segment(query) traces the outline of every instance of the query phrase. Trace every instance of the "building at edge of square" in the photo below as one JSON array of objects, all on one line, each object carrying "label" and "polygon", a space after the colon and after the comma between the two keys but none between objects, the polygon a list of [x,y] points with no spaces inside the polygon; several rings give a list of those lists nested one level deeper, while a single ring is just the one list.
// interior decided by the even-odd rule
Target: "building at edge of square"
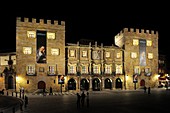
[{"label": "building at edge of square", "polygon": [[[106,46],[101,43],[93,42],[83,43],[79,42],[75,43],[65,43],[65,22],[63,21],[38,19],[32,18],[25,18],[17,17],[16,22],[16,52],[8,53],[1,53],[1,66],[0,89],[4,88],[13,90],[18,91],[23,87],[27,92],[35,92],[39,89],[46,89],[48,92],[51,86],[54,92],[67,91],[94,90],[93,91],[107,90],[128,89],[139,89],[144,87],[144,86],[153,88],[154,87],[158,87],[159,83],[158,78],[158,31],[139,29],[125,28],[121,31],[115,37],[115,42],[110,46]],[[43,61],[38,61],[38,51],[43,45],[45,53],[45,56]],[[8,64],[10,60],[12,63]]]}]

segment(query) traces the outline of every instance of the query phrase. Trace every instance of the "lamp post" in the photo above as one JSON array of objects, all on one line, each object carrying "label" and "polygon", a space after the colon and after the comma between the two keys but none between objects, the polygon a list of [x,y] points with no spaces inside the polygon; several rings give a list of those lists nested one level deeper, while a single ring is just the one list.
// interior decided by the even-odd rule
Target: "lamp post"
[{"label": "lamp post", "polygon": [[126,90],[126,75],[124,71],[124,90]]}]

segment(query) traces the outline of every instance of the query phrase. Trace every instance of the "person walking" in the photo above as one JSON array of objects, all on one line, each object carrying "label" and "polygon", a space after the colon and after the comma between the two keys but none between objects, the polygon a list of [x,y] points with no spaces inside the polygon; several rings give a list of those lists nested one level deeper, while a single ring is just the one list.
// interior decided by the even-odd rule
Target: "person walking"
[{"label": "person walking", "polygon": [[81,95],[81,104],[83,108],[84,106],[85,98],[86,96],[84,92],[84,90]]},{"label": "person walking", "polygon": [[87,92],[86,99],[87,107],[89,107],[89,92]]},{"label": "person walking", "polygon": [[79,109],[80,108],[80,104],[81,96],[78,92],[77,95],[77,108]]}]

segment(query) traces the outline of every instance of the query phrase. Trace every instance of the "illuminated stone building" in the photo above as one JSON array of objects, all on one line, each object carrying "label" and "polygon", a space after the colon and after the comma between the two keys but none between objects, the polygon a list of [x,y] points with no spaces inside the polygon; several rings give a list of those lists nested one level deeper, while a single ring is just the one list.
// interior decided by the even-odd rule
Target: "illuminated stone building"
[{"label": "illuminated stone building", "polygon": [[[117,47],[113,46],[103,46],[103,44],[99,45],[98,45],[96,41],[94,45],[93,46],[90,42],[89,45],[84,45],[79,43],[75,44],[68,43],[66,47],[66,54],[67,52],[66,61],[67,69],[68,83],[68,90],[73,90],[77,89],[84,90],[102,90],[106,89],[123,88],[122,86],[122,82],[119,76],[114,76],[117,74],[122,74],[122,50]],[[117,68],[117,72],[116,74],[116,70]]]},{"label": "illuminated stone building", "polygon": [[[32,92],[36,91],[38,89],[44,89],[44,88],[48,90],[51,86],[52,87],[54,92],[60,90],[60,86],[58,84],[58,76],[56,75],[65,75],[65,23],[64,21],[58,22],[60,21],[54,21],[48,20],[46,21],[42,19],[36,19],[22,18],[18,17],[16,21],[16,62],[15,66],[16,68],[15,72],[16,74],[16,83],[13,82],[9,82],[9,86],[12,83],[16,85],[16,90],[18,90],[22,87],[24,87],[25,91]],[[45,55],[42,53],[39,54],[39,49],[43,51],[44,51]],[[7,85],[5,89],[10,89]],[[64,90],[65,88],[64,83],[63,86]],[[39,57],[38,54],[43,56]],[[6,75],[3,77],[7,77]]]},{"label": "illuminated stone building", "polygon": [[[9,89],[14,89],[18,91],[22,87],[28,92],[35,92],[39,89],[47,89],[48,92],[51,86],[54,91],[69,91],[92,90],[96,91],[105,90],[128,89],[137,89],[145,87],[143,86],[152,87],[158,87],[158,32],[151,31],[147,30],[131,29],[125,28],[119,33],[114,37],[115,41],[111,46],[107,46],[102,44],[98,44],[97,42],[85,44],[79,42],[75,43],[65,43],[65,22],[63,21],[50,20],[23,18],[18,17],[16,20],[16,50],[15,54],[11,53],[1,54],[0,56],[1,60],[0,73],[1,71],[0,84],[0,89],[4,88]],[[5,68],[9,68],[10,66],[7,61],[11,59],[13,62],[13,73],[9,74],[4,72]],[[42,50],[41,54],[38,50]]]},{"label": "illuminated stone building", "polygon": [[115,36],[115,44],[122,48],[124,51],[123,57],[124,71],[124,77],[125,75],[124,84],[125,88],[131,89],[142,88],[143,86],[150,87],[157,87],[158,85],[158,60],[159,56],[158,51],[158,32],[156,31],[150,30],[152,31],[141,29],[130,29],[124,28],[119,34]]}]

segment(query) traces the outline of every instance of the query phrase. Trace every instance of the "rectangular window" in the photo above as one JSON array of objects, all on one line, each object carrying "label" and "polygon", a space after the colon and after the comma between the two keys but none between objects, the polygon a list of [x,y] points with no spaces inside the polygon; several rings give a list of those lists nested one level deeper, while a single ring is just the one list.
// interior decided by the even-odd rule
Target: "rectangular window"
[{"label": "rectangular window", "polygon": [[82,74],[86,74],[86,66],[82,66],[82,73],[81,71]]},{"label": "rectangular window", "polygon": [[122,74],[122,65],[116,65],[116,74]]},{"label": "rectangular window", "polygon": [[76,66],[74,65],[70,65],[69,68],[69,74],[76,74]]},{"label": "rectangular window", "polygon": [[153,59],[153,53],[148,53],[148,59]]},{"label": "rectangular window", "polygon": [[116,55],[116,58],[121,58],[121,53],[119,51]]},{"label": "rectangular window", "polygon": [[27,31],[27,37],[30,38],[35,38],[36,36],[36,32],[34,31]]},{"label": "rectangular window", "polygon": [[136,46],[139,44],[139,40],[137,39],[133,39],[133,45]]},{"label": "rectangular window", "polygon": [[112,70],[111,72],[111,65],[105,65],[105,74],[111,74]]},{"label": "rectangular window", "polygon": [[29,75],[35,75],[35,65],[28,65],[26,68],[26,74]]},{"label": "rectangular window", "polygon": [[105,57],[108,58],[110,57],[110,52],[107,51],[105,54]]},{"label": "rectangular window", "polygon": [[100,67],[97,65],[93,65],[93,73],[96,74],[100,74]]},{"label": "rectangular window", "polygon": [[55,33],[53,33],[47,32],[47,38],[50,39],[55,39]]},{"label": "rectangular window", "polygon": [[56,75],[56,67],[54,66],[49,66],[48,69],[48,75]]},{"label": "rectangular window", "polygon": [[137,53],[135,52],[131,52],[131,58],[137,58]]},{"label": "rectangular window", "polygon": [[51,49],[51,54],[54,55],[59,55],[59,49]]},{"label": "rectangular window", "polygon": [[83,50],[82,53],[82,57],[87,57],[87,51]]},{"label": "rectangular window", "polygon": [[70,57],[75,57],[75,50],[70,50],[70,55],[69,53]]},{"label": "rectangular window", "polygon": [[140,67],[139,66],[135,66],[134,69],[134,74],[140,74]]},{"label": "rectangular window", "polygon": [[26,54],[31,54],[32,52],[32,51],[31,47],[23,47],[23,53]]},{"label": "rectangular window", "polygon": [[152,41],[151,40],[147,40],[147,46],[152,46]]},{"label": "rectangular window", "polygon": [[74,73],[74,66],[70,66],[70,73]]}]

